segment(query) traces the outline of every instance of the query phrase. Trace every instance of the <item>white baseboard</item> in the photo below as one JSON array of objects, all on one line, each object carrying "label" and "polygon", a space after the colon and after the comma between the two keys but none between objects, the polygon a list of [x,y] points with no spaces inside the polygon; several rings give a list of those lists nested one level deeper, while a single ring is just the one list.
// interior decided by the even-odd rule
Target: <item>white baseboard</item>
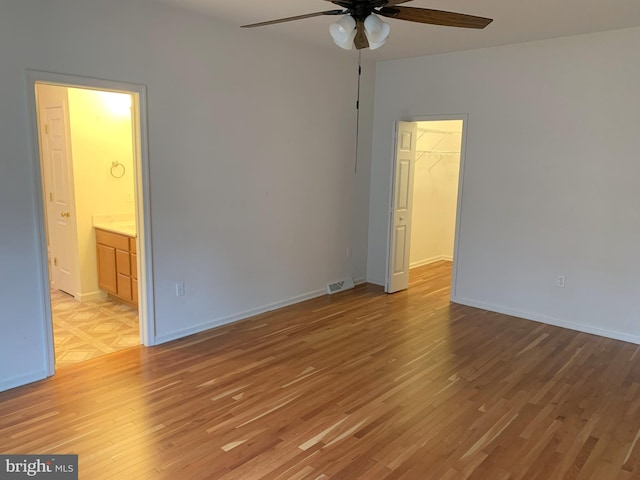
[{"label": "white baseboard", "polygon": [[509,308],[503,306],[487,304],[482,302],[456,296],[451,299],[452,302],[472,307],[499,313],[537,322],[551,325],[585,333],[592,334],[604,337],[628,342],[636,344],[640,344],[640,336],[630,334],[613,330],[605,329],[591,325],[564,320],[524,311]]},{"label": "white baseboard", "polygon": [[354,278],[354,285],[361,285],[367,283],[367,281],[365,277],[360,277],[358,278]]},{"label": "white baseboard", "polygon": [[373,277],[369,278],[367,278],[367,282],[372,284],[374,285],[383,286],[384,288],[385,284],[385,280],[384,279],[380,279]]},{"label": "white baseboard", "polygon": [[177,331],[164,335],[156,336],[154,340],[154,345],[157,345],[168,342],[224,325],[249,318],[260,314],[298,303],[307,300],[325,295],[327,291],[324,289],[314,291],[299,295],[292,298],[235,314],[205,322],[189,328]]},{"label": "white baseboard", "polygon": [[441,255],[439,256],[433,257],[426,259],[420,260],[410,263],[410,269],[427,265],[440,261],[453,261],[453,257],[448,255]]},{"label": "white baseboard", "polygon": [[28,374],[10,378],[0,381],[0,392],[4,391],[38,381],[42,380],[48,377],[47,371],[43,370],[42,371],[32,372]]},{"label": "white baseboard", "polygon": [[81,303],[89,301],[98,300],[106,298],[108,295],[100,290],[96,291],[83,294],[81,293],[77,293],[73,296],[77,301]]}]

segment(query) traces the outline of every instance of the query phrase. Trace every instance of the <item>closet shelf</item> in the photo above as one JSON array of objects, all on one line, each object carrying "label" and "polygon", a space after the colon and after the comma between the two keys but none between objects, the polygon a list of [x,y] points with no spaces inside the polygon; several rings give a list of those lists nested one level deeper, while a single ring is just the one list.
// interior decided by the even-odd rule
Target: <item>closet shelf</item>
[{"label": "closet shelf", "polygon": [[426,150],[416,150],[417,155],[418,154],[427,154],[448,155],[459,154],[462,152],[456,151],[446,151]]}]

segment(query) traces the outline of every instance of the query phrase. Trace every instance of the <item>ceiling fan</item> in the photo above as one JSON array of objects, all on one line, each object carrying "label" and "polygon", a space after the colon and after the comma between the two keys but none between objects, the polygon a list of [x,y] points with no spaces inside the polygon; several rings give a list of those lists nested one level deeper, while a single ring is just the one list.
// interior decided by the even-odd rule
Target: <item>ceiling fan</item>
[{"label": "ceiling fan", "polygon": [[422,8],[399,6],[412,0],[324,0],[342,8],[329,10],[246,25],[242,28],[251,28],[321,16],[342,16],[337,22],[330,25],[330,33],[335,43],[342,48],[350,50],[353,44],[359,50],[365,48],[376,49],[384,44],[389,34],[390,29],[389,25],[382,21],[379,16],[420,23],[467,28],[481,29],[492,23],[492,19],[458,13]]}]

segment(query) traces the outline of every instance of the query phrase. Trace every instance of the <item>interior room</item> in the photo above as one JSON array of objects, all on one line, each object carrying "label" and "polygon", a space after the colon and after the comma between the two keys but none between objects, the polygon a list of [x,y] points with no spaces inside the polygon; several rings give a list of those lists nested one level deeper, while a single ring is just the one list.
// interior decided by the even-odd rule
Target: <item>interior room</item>
[{"label": "interior room", "polygon": [[[44,226],[46,233],[55,356],[55,365],[59,367],[76,363],[140,344],[137,303],[131,294],[119,295],[117,289],[109,289],[109,278],[105,279],[105,260],[97,231],[130,235],[135,240],[136,226],[134,180],[135,171],[131,97],[127,94],[40,83],[36,85],[36,102],[44,203]],[[132,265],[126,261],[129,277]]]},{"label": "interior room", "polygon": [[[78,0],[7,0],[0,3],[0,143],[3,147],[0,180],[0,304],[0,454],[73,454],[85,478],[150,478],[283,479],[634,478],[640,474],[640,414],[636,399],[640,381],[640,250],[640,177],[638,173],[640,4],[542,0],[534,3],[415,0],[408,2],[307,1],[231,2],[160,0],[85,2]],[[98,251],[94,216],[135,215],[136,239],[120,246],[140,278],[117,272],[130,295],[139,294],[137,344],[75,364],[57,365],[51,283],[60,283],[48,249],[46,171],[41,165],[36,85],[45,83],[130,93],[132,102],[133,164],[117,160],[135,183],[134,192],[105,195],[118,211],[92,210],[82,237],[74,235],[78,256]],[[431,118],[464,118],[452,250],[421,251],[429,242],[411,241],[414,267],[407,289],[386,295],[393,210],[397,124]],[[417,147],[427,153],[411,165],[454,180],[453,148]],[[118,187],[112,155],[99,159],[104,145],[85,157],[100,162],[99,174]],[[102,288],[75,285],[70,293],[79,304],[102,301]],[[77,198],[87,183],[74,184],[76,208],[88,206]],[[346,286],[338,293],[329,294],[331,284]]]},{"label": "interior room", "polygon": [[434,268],[443,268],[452,269],[453,265],[456,227],[463,131],[463,120],[434,120],[418,122],[412,205],[412,216],[410,248],[410,276],[427,274]]}]

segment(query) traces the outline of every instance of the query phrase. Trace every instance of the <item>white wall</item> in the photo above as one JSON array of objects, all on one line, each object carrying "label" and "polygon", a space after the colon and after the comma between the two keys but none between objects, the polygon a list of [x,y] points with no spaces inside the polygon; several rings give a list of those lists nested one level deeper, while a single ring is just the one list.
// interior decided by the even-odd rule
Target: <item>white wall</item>
[{"label": "white wall", "polygon": [[[359,250],[367,231],[368,179],[354,178],[356,66],[355,52],[307,47],[269,37],[268,32],[249,31],[164,6],[146,6],[140,2],[85,2],[78,0],[10,0],[0,3],[0,143],[3,147],[0,183],[0,263],[2,270],[0,277],[0,390],[46,376],[41,277],[38,272],[37,205],[33,153],[28,134],[26,68],[143,84],[148,88],[149,143],[156,338],[161,341],[196,331],[281,303],[320,293],[328,280],[348,274],[364,278],[366,254]],[[185,281],[185,297],[174,295],[176,281]],[[360,160],[359,175],[368,175],[367,157]],[[351,262],[345,258],[349,246],[352,250]]]},{"label": "white wall", "polygon": [[[93,217],[103,215],[120,215],[135,220],[134,185],[134,170],[131,113],[130,109],[110,108],[108,101],[114,95],[117,101],[129,95],[119,93],[103,92],[85,89],[68,88],[76,213],[77,239],[80,270],[79,289],[75,299],[90,299],[100,295],[98,283],[95,232],[93,225]],[[115,167],[114,174],[123,176],[115,178],[111,175],[112,161],[117,161],[125,168]]]},{"label": "white wall", "polygon": [[462,136],[462,120],[418,122],[417,154],[414,175],[410,255],[410,264],[412,268],[443,260],[453,260],[459,171]]},{"label": "white wall", "polygon": [[[640,150],[640,62],[636,48],[640,43],[640,28],[610,32],[377,64],[368,263],[368,280],[384,283],[393,123],[413,116],[468,113],[468,122],[455,301],[640,343],[640,166],[638,154]],[[566,289],[555,287],[558,274],[566,274]]]}]

